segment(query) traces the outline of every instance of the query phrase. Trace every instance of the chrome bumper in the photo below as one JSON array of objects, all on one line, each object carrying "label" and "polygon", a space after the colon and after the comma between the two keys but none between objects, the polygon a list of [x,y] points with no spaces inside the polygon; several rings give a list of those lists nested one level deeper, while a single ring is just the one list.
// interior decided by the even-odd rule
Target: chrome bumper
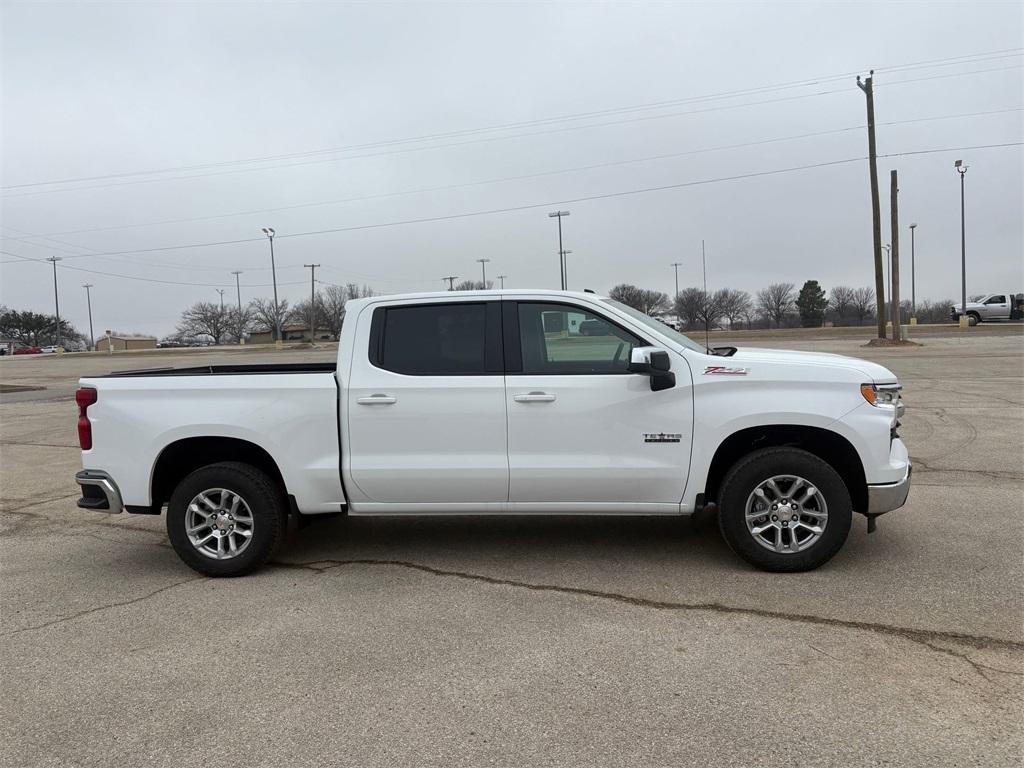
[{"label": "chrome bumper", "polygon": [[77,503],[77,507],[89,510],[111,513],[122,513],[124,506],[118,488],[111,477],[105,472],[98,470],[82,470],[75,475],[75,480],[82,488],[83,494]]},{"label": "chrome bumper", "polygon": [[905,503],[909,493],[911,482],[912,466],[908,463],[906,476],[897,483],[881,485],[868,485],[868,515],[879,515],[902,507]]}]

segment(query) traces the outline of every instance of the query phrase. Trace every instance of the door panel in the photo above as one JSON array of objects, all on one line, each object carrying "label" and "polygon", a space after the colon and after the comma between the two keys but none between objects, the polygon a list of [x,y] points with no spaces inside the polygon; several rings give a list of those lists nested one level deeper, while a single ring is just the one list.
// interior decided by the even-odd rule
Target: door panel
[{"label": "door panel", "polygon": [[362,320],[355,339],[356,349],[370,351],[353,355],[352,372],[345,392],[349,449],[343,456],[349,480],[370,502],[389,504],[442,504],[503,502],[507,501],[508,475],[504,376],[502,372],[499,305],[476,303],[418,305],[414,307],[377,307],[372,326]]},{"label": "door panel", "polygon": [[[521,341],[516,354],[506,355],[510,368],[506,378],[510,485],[508,498],[511,503],[679,504],[688,474],[692,429],[692,389],[689,368],[681,357],[670,351],[676,387],[652,393],[649,376],[627,373],[630,348],[647,342],[588,309],[560,304],[520,302],[515,311],[505,311],[506,352],[515,335]],[[559,312],[567,321],[558,321]]]}]

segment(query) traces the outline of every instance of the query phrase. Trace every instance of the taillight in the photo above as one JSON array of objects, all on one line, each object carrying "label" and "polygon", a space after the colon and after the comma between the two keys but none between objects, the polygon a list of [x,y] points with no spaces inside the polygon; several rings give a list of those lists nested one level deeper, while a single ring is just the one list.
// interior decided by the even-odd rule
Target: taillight
[{"label": "taillight", "polygon": [[83,387],[78,389],[75,396],[76,402],[79,408],[78,429],[79,442],[82,450],[91,450],[92,446],[92,437],[91,424],[87,415],[87,408],[98,400],[98,393],[96,389]]}]

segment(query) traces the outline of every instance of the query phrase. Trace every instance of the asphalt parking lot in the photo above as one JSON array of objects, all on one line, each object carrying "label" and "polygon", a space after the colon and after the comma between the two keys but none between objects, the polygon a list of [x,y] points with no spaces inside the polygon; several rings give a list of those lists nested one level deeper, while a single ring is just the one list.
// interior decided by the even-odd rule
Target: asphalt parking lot
[{"label": "asphalt parking lot", "polygon": [[[77,509],[75,410],[71,394],[80,373],[147,366],[138,359],[70,356],[61,359],[0,361],[0,382],[38,388],[0,394],[0,674],[0,762],[13,766],[181,766],[782,765],[1020,766],[1024,740],[1024,336],[974,334],[928,338],[916,349],[864,349],[858,339],[742,342],[746,345],[797,347],[869,357],[898,372],[908,407],[902,432],[916,465],[909,505],[881,519],[874,535],[858,517],[845,549],[827,566],[808,574],[770,575],[752,570],[732,555],[715,530],[668,519],[330,519],[297,531],[271,567],[243,580],[206,580],[184,567],[169,547],[161,518],[88,513]],[[227,357],[218,351],[162,356],[158,365],[203,364]],[[279,361],[330,358],[331,349],[250,354]]]}]

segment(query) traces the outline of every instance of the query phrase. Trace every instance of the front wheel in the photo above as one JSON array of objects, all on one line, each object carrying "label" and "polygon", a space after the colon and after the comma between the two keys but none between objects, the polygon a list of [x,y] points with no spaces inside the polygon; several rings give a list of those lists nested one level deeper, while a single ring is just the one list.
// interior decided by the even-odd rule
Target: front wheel
[{"label": "front wheel", "polygon": [[843,480],[831,466],[809,452],[794,448],[783,447],[763,449],[744,456],[731,468],[722,484],[719,496],[719,524],[723,536],[733,551],[748,562],[765,571],[788,572],[812,570],[830,560],[840,549],[848,536],[852,519],[852,504],[849,492]]},{"label": "front wheel", "polygon": [[274,554],[286,528],[287,508],[283,489],[265,473],[248,464],[233,462],[224,462],[203,467],[189,474],[175,489],[169,501],[166,524],[171,544],[181,559],[194,570],[208,576],[220,577],[241,576],[256,570]]}]

